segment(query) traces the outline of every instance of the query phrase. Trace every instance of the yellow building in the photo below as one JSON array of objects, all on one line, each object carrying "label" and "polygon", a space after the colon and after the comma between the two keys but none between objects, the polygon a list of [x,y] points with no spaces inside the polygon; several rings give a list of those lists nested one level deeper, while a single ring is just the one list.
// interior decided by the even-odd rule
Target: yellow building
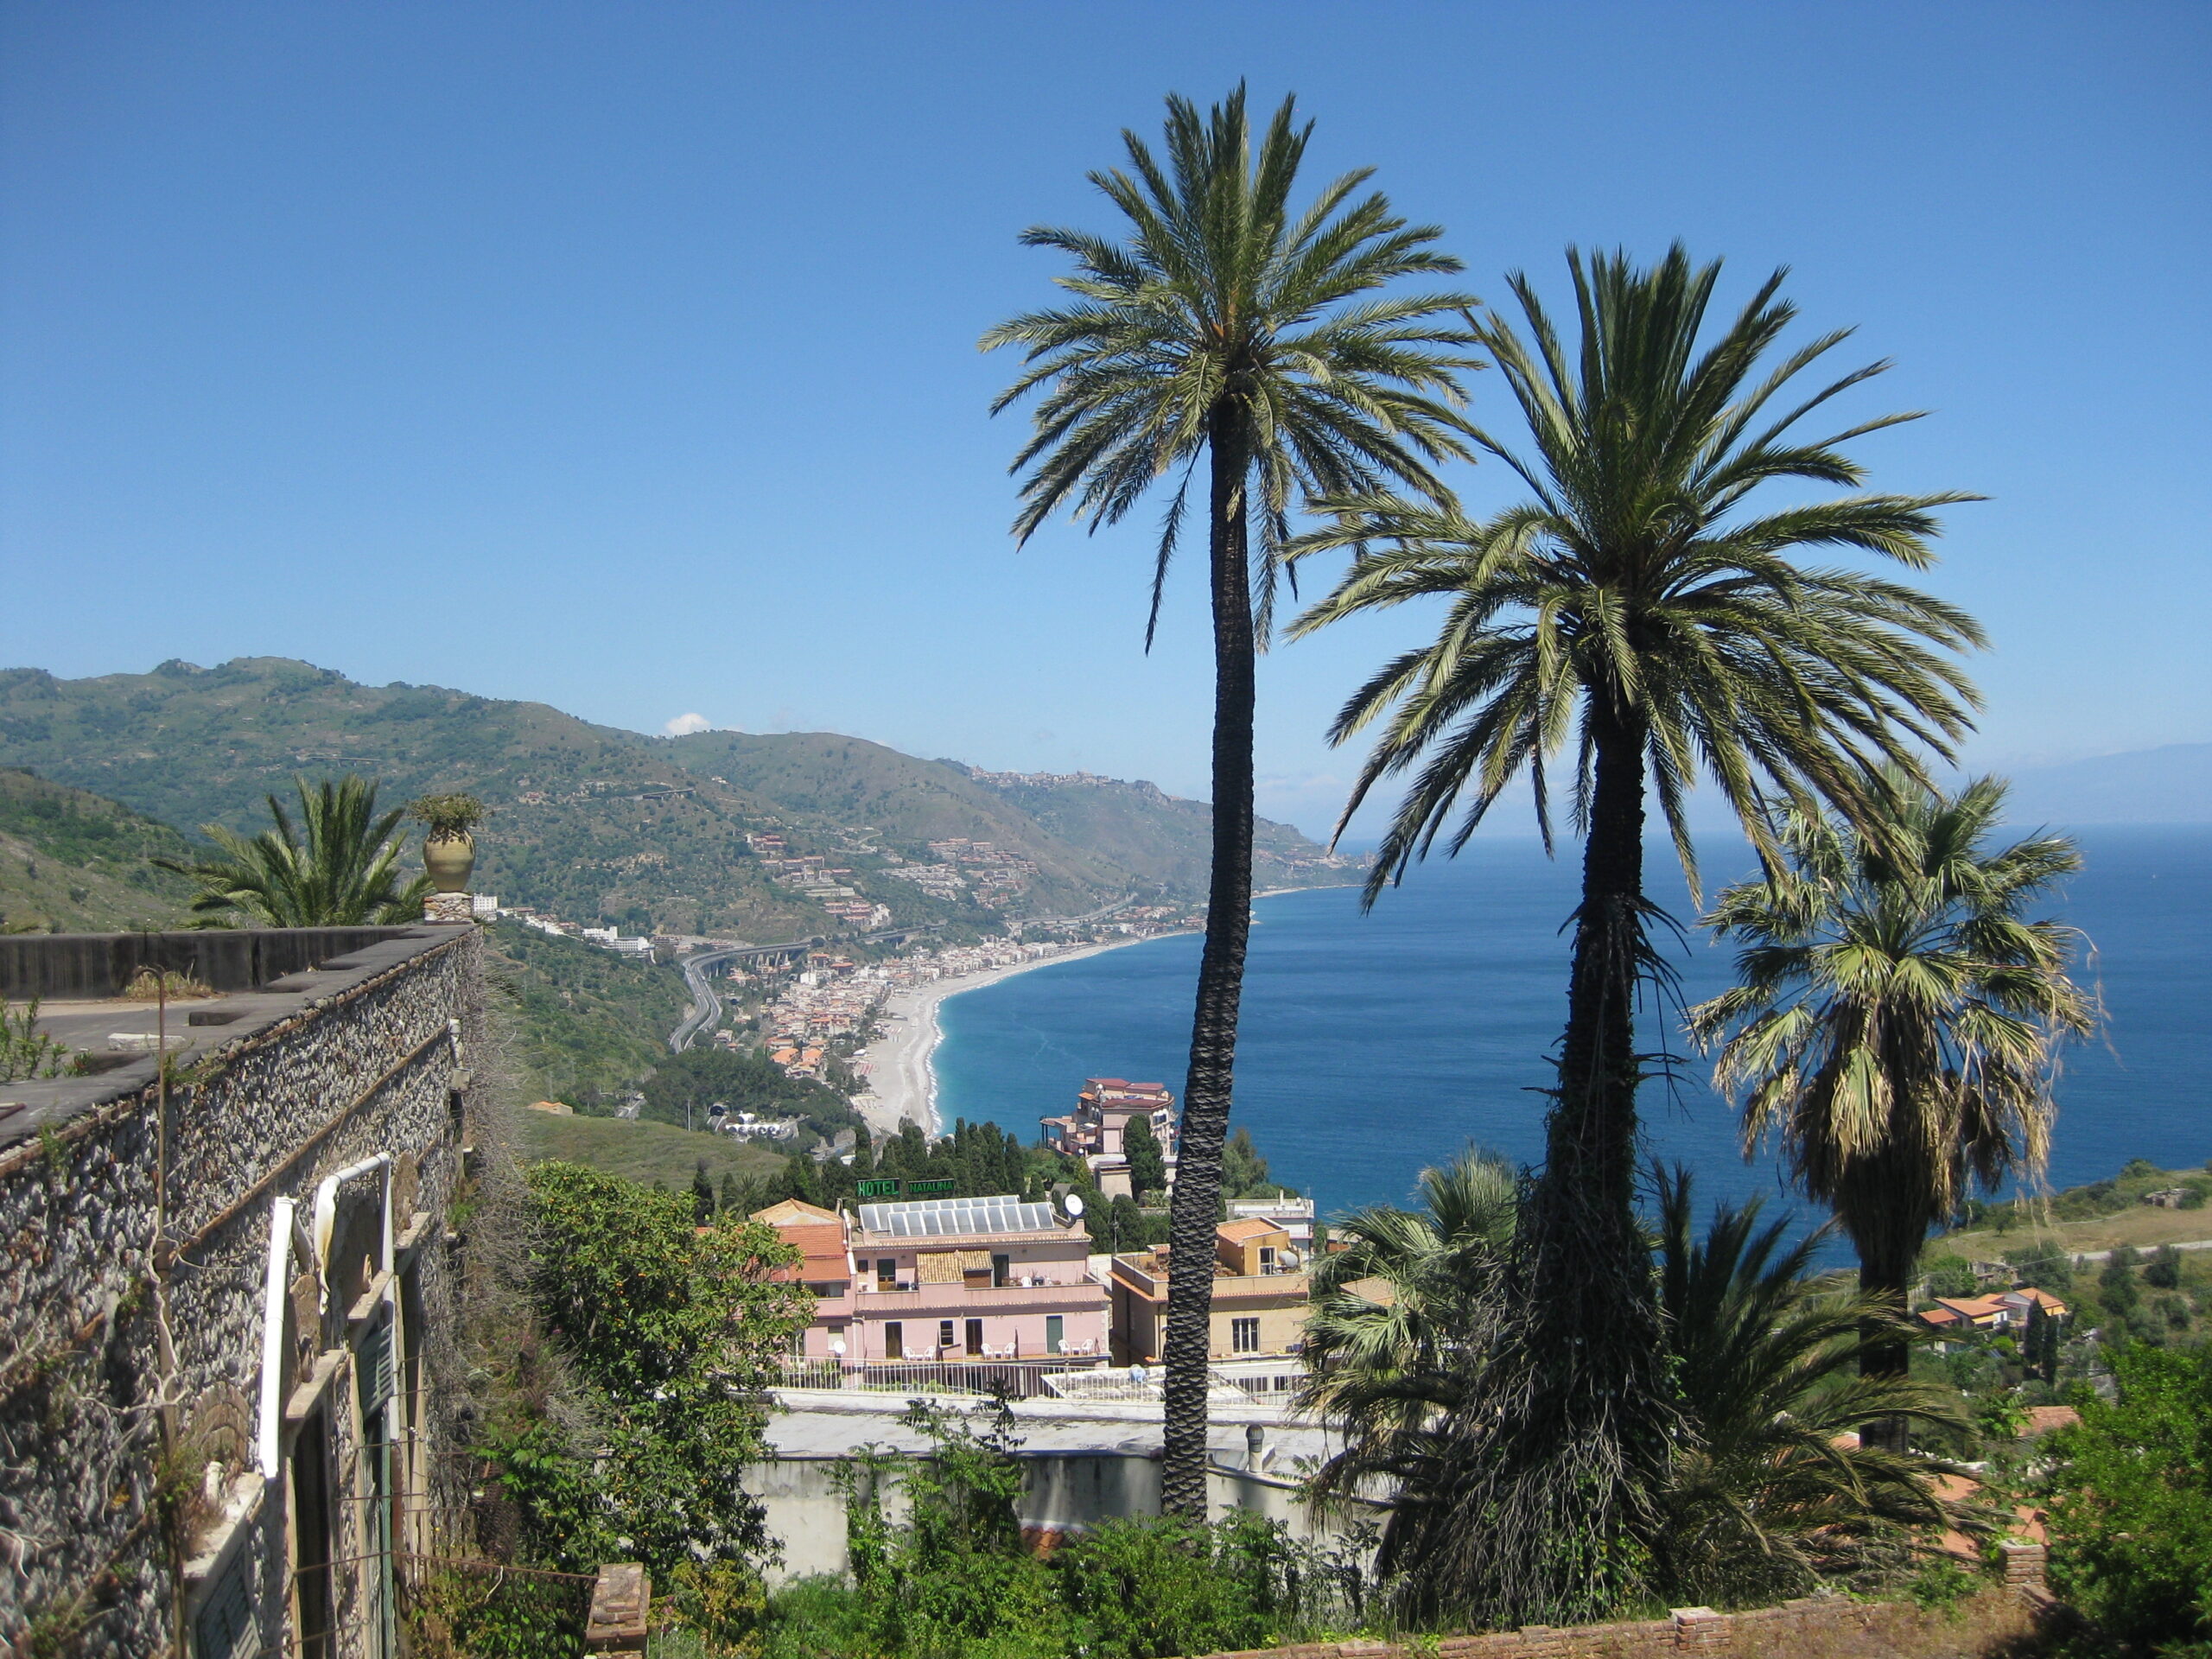
[{"label": "yellow building", "polygon": [[[1255,1218],[1224,1224],[1217,1229],[1209,1357],[1223,1362],[1296,1353],[1301,1342],[1309,1294],[1308,1277],[1285,1229],[1268,1220]],[[1116,1364],[1157,1364],[1161,1357],[1166,1325],[1169,1250],[1164,1248],[1114,1256],[1111,1268],[1113,1355]]]}]

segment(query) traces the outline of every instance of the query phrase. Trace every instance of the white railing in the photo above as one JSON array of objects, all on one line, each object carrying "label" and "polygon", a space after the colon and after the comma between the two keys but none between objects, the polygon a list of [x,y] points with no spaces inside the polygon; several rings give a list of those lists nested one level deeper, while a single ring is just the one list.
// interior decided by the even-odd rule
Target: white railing
[{"label": "white railing", "polygon": [[1028,1398],[1052,1388],[1052,1379],[1083,1372],[1097,1364],[1096,1359],[1078,1354],[1025,1360],[950,1353],[938,1359],[910,1359],[906,1363],[810,1359],[783,1361],[779,1386],[789,1389],[873,1391],[918,1395],[944,1393],[977,1395],[1002,1394],[1014,1398]]}]

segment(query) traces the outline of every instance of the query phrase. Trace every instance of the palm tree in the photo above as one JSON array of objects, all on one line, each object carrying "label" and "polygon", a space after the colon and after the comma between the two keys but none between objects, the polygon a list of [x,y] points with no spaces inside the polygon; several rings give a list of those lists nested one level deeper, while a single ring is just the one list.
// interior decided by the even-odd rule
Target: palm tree
[{"label": "palm tree", "polygon": [[1863,1442],[1855,1431],[1866,1421],[1900,1418],[1961,1433],[1969,1426],[1956,1392],[1903,1376],[1855,1374],[1869,1340],[1910,1339],[1897,1315],[1866,1298],[1833,1294],[1808,1275],[1826,1229],[1783,1248],[1789,1217],[1759,1226],[1760,1203],[1717,1206],[1701,1242],[1693,1239],[1692,1184],[1686,1172],[1658,1173],[1660,1306],[1688,1433],[1672,1461],[1662,1502],[1659,1575],[1670,1597],[1697,1602],[1768,1603],[1812,1591],[1821,1578],[1857,1564],[1870,1546],[1904,1529],[1951,1525],[1980,1530],[1983,1516],[1946,1503],[1934,1478],[1959,1472],[1949,1464]]},{"label": "palm tree", "polygon": [[404,809],[376,814],[376,783],[351,774],[338,779],[325,779],[312,789],[305,779],[295,779],[301,818],[297,826],[276,794],[265,798],[275,824],[247,839],[219,825],[202,825],[202,833],[216,844],[219,856],[189,862],[162,859],[156,865],[190,878],[200,888],[190,906],[204,927],[243,925],[279,927],[311,927],[419,921],[431,879],[425,874],[403,884],[397,866],[403,839],[392,836]]},{"label": "palm tree", "polygon": [[1519,1366],[1496,1366],[1498,1453],[1471,1475],[1446,1573],[1484,1616],[1540,1619],[1600,1610],[1634,1592],[1668,1434],[1656,1323],[1633,1210],[1637,1165],[1634,1009],[1638,976],[1656,970],[1642,861],[1647,794],[1655,795],[1694,891],[1697,870],[1682,810],[1687,790],[1708,775],[1762,852],[1774,855],[1769,816],[1778,802],[1856,805],[1884,762],[1911,765],[1915,741],[1947,754],[1974,695],[1947,650],[1982,643],[1980,629],[1961,611],[1896,582],[1797,562],[1808,548],[1850,549],[1925,568],[1938,506],[1970,497],[1859,494],[1767,510],[1749,499],[1763,486],[1794,480],[1853,486],[1864,474],[1837,446],[1913,416],[1883,416],[1816,441],[1792,435],[1804,418],[1886,365],[1876,363],[1803,393],[1792,382],[1847,336],[1829,333],[1761,365],[1795,314],[1774,274],[1709,345],[1700,346],[1719,264],[1694,267],[1678,245],[1652,270],[1568,251],[1582,340],[1571,356],[1527,278],[1510,278],[1531,338],[1495,318],[1476,330],[1511,390],[1534,443],[1527,457],[1478,430],[1476,442],[1514,469],[1533,497],[1478,522],[1452,507],[1375,493],[1327,501],[1338,521],[1289,550],[1355,549],[1352,569],[1291,632],[1434,595],[1450,603],[1440,637],[1390,661],[1350,698],[1331,731],[1338,743],[1381,726],[1346,810],[1347,819],[1377,783],[1421,764],[1391,821],[1366,892],[1370,903],[1460,816],[1448,849],[1456,853],[1511,782],[1528,775],[1548,847],[1554,760],[1572,740],[1572,820],[1586,842],[1545,1166],[1522,1225]]},{"label": "palm tree", "polygon": [[[1831,814],[1791,813],[1781,826],[1785,861],[1762,879],[1726,887],[1704,921],[1720,938],[1742,941],[1738,985],[1690,1011],[1692,1035],[1718,1052],[1716,1084],[1743,1101],[1745,1151],[1778,1135],[1793,1173],[1809,1197],[1831,1207],[1858,1250],[1862,1291],[1900,1313],[1928,1230],[1957,1211],[1974,1179],[1991,1188],[2015,1171],[2040,1172],[2048,1152],[2056,1048],[2094,1029],[2096,1007],[2067,975],[2074,931],[2023,912],[2081,865],[2068,839],[2042,833],[1992,849],[2006,791],[2001,781],[1983,777],[1950,796],[1900,772],[1883,780],[1878,821],[1859,828]],[[1895,1340],[1869,1344],[1865,1363],[1873,1373],[1904,1372],[1909,1356]]]},{"label": "palm tree", "polygon": [[1058,280],[1073,303],[1014,317],[983,336],[984,348],[1020,347],[1027,366],[993,406],[995,414],[1036,391],[1033,432],[1012,468],[1027,475],[1014,532],[1024,543],[1063,506],[1095,529],[1120,521],[1168,474],[1175,473],[1154,562],[1148,647],[1198,461],[1208,462],[1207,540],[1215,655],[1211,902],[1197,993],[1172,1224],[1173,1261],[1165,1358],[1167,1411],[1163,1497],[1171,1512],[1204,1518],[1209,1276],[1249,911],[1255,655],[1268,632],[1278,554],[1302,498],[1398,485],[1443,495],[1432,463],[1467,454],[1455,413],[1468,296],[1451,293],[1382,298],[1376,291],[1402,277],[1455,272],[1459,263],[1432,248],[1438,229],[1408,225],[1358,170],[1335,180],[1295,212],[1289,199],[1311,131],[1286,99],[1255,148],[1242,87],[1205,117],[1184,97],[1168,99],[1164,161],[1133,132],[1122,134],[1130,167],[1090,175],[1129,225],[1122,242],[1070,228],[1035,227],[1022,240],[1069,254],[1077,270]]},{"label": "palm tree", "polygon": [[[1476,1341],[1492,1304],[1514,1222],[1516,1192],[1514,1173],[1501,1160],[1471,1145],[1452,1164],[1421,1172],[1419,1209],[1371,1205],[1341,1217],[1331,1226],[1332,1249],[1314,1264],[1301,1354],[1308,1373],[1299,1403],[1329,1421],[1346,1441],[1338,1462],[1345,1471],[1377,1464],[1391,1438],[1418,1433],[1450,1396],[1463,1351]],[[1323,1489],[1335,1484],[1325,1470]]]},{"label": "palm tree", "polygon": [[[1717,1206],[1701,1240],[1694,1236],[1690,1179],[1661,1172],[1655,1255],[1665,1363],[1681,1428],[1655,1496],[1654,1586],[1675,1600],[1765,1601],[1810,1591],[1819,1579],[1859,1566],[1902,1528],[1981,1524],[1981,1516],[1948,1505],[1933,1483],[1950,1465],[1860,1443],[1852,1431],[1869,1415],[1900,1414],[1955,1432],[1967,1424],[1955,1394],[1907,1377],[1853,1376],[1868,1328],[1895,1329],[1896,1317],[1859,1298],[1835,1294],[1807,1276],[1823,1231],[1784,1248],[1789,1217],[1759,1226],[1760,1205]],[[1447,1171],[1425,1173],[1426,1213],[1382,1207],[1348,1216],[1335,1230],[1351,1245],[1319,1265],[1305,1352],[1310,1376],[1300,1402],[1319,1409],[1344,1446],[1315,1476],[1317,1494],[1345,1494],[1370,1484],[1393,1493],[1377,1566],[1399,1578],[1402,1611],[1415,1617],[1440,1611],[1425,1567],[1441,1547],[1464,1469],[1482,1452],[1478,1404],[1503,1309],[1502,1257],[1512,1230],[1513,1183],[1501,1165],[1471,1155]]]}]

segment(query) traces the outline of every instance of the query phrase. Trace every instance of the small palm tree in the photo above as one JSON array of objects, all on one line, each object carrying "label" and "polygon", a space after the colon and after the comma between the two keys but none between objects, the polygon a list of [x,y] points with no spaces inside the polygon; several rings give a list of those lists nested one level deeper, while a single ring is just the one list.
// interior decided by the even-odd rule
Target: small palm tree
[{"label": "small palm tree", "polygon": [[200,889],[189,906],[205,926],[314,927],[419,921],[431,880],[426,874],[403,883],[397,867],[403,839],[393,836],[404,809],[377,814],[375,782],[352,775],[310,786],[305,779],[295,779],[300,815],[298,825],[276,795],[265,797],[274,824],[247,839],[219,825],[202,825],[202,832],[218,846],[219,856],[192,861],[156,860],[156,866],[188,877]]},{"label": "small palm tree", "polygon": [[1332,1224],[1332,1249],[1317,1262],[1311,1275],[1311,1300],[1301,1351],[1308,1375],[1299,1403],[1324,1417],[1345,1440],[1338,1462],[1344,1470],[1377,1465],[1392,1437],[1416,1432],[1451,1398],[1462,1349],[1477,1341],[1492,1305],[1515,1218],[1517,1182],[1510,1166],[1471,1145],[1452,1164],[1421,1172],[1419,1209],[1376,1205],[1353,1211]]},{"label": "small palm tree", "polygon": [[[1063,507],[1096,528],[1120,521],[1170,474],[1175,474],[1154,562],[1148,646],[1198,461],[1208,463],[1206,533],[1215,653],[1211,887],[1194,1015],[1171,1227],[1175,1262],[1211,1262],[1252,886],[1254,660],[1269,630],[1274,579],[1290,515],[1307,496],[1379,488],[1386,481],[1447,497],[1432,464],[1468,453],[1454,412],[1468,335],[1457,321],[1473,300],[1454,293],[1382,298],[1377,291],[1402,278],[1456,272],[1459,262],[1433,249],[1439,230],[1405,223],[1380,193],[1357,194],[1369,172],[1344,175],[1299,209],[1290,200],[1310,133],[1287,98],[1255,145],[1243,87],[1205,115],[1181,96],[1168,99],[1164,161],[1133,132],[1122,134],[1130,167],[1090,175],[1129,225],[1126,241],[1056,226],[1031,228],[1022,240],[1071,256],[1077,270],[1058,280],[1075,302],[1012,318],[983,336],[984,348],[1020,347],[1028,365],[994,405],[995,414],[1037,392],[1032,436],[1013,464],[1026,477],[1014,532],[1023,543]],[[1171,1271],[1163,1498],[1169,1511],[1204,1520],[1210,1273]]]},{"label": "small palm tree", "polygon": [[[2014,1171],[2040,1172],[2048,1153],[2056,1048],[2094,1029],[2095,1003],[2068,976],[2074,931],[2024,912],[2081,863],[2066,837],[2040,833],[1998,849],[1990,841],[2004,810],[2005,785],[1984,777],[1950,796],[1899,772],[1884,780],[1877,823],[1859,828],[1831,814],[1793,813],[1781,827],[1785,861],[1764,878],[1726,887],[1704,921],[1719,938],[1741,941],[1736,986],[1690,1011],[1692,1035],[1718,1055],[1716,1084],[1742,1100],[1746,1153],[1775,1135],[1807,1195],[1831,1207],[1859,1252],[1861,1290],[1900,1313],[1929,1229],[1956,1212],[1974,1180],[1993,1188]],[[1902,1373],[1909,1357],[1900,1341],[1870,1342],[1865,1361],[1874,1372]]]},{"label": "small palm tree", "polygon": [[1352,569],[1291,632],[1432,597],[1449,605],[1438,639],[1390,661],[1350,698],[1331,731],[1337,743],[1380,727],[1345,817],[1382,780],[1413,771],[1366,888],[1370,903],[1448,829],[1455,853],[1516,778],[1532,780],[1539,827],[1550,844],[1554,767],[1566,747],[1573,821],[1586,844],[1547,1161],[1518,1236],[1525,1262],[1515,1366],[1493,1366],[1497,1412],[1520,1425],[1465,1490],[1465,1511],[1438,1534],[1451,1548],[1449,1602],[1504,1622],[1597,1615],[1636,1592],[1669,1436],[1656,1319],[1635,1215],[1640,1062],[1633,1032],[1637,979],[1654,969],[1642,845],[1648,797],[1654,797],[1695,888],[1683,798],[1700,775],[1712,779],[1756,845],[1777,855],[1769,819],[1777,802],[1858,805],[1884,762],[1912,765],[1916,741],[1942,752],[1966,727],[1972,691],[1947,652],[1982,643],[1979,627],[1957,608],[1887,580],[1800,562],[1807,550],[1851,549],[1920,569],[1932,563],[1936,507],[1971,497],[1859,494],[1769,510],[1751,501],[1762,486],[1796,481],[1853,486],[1864,473],[1838,446],[1912,416],[1880,416],[1814,441],[1793,435],[1801,422],[1886,365],[1870,365],[1805,393],[1792,384],[1847,336],[1829,333],[1762,365],[1795,315],[1775,273],[1710,342],[1702,338],[1719,264],[1694,267],[1679,245],[1648,271],[1619,255],[1569,258],[1581,339],[1570,352],[1526,277],[1510,278],[1529,334],[1494,319],[1477,329],[1513,394],[1534,446],[1526,455],[1478,431],[1476,442],[1514,469],[1532,498],[1478,521],[1450,506],[1376,493],[1329,500],[1338,519],[1289,550],[1355,550]]},{"label": "small palm tree", "polygon": [[1692,1184],[1686,1173],[1658,1174],[1660,1302],[1688,1433],[1671,1463],[1661,1507],[1660,1576],[1670,1597],[1700,1602],[1770,1602],[1810,1592],[1821,1580],[1858,1565],[1868,1549],[1909,1529],[1952,1525],[1980,1530],[1984,1516],[1946,1502],[1936,1478],[1958,1472],[1950,1464],[1864,1443],[1856,1432],[1866,1421],[1902,1419],[1956,1432],[1968,1427],[1957,1392],[1901,1376],[1855,1374],[1869,1338],[1910,1340],[1898,1315],[1867,1298],[1834,1294],[1807,1276],[1825,1229],[1784,1248],[1789,1217],[1759,1226],[1760,1203],[1717,1206],[1701,1241],[1693,1237]]}]

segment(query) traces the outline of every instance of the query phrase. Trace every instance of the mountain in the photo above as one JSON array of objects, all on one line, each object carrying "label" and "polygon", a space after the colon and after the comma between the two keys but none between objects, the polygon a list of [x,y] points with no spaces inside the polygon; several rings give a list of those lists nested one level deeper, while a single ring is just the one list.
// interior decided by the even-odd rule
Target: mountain
[{"label": "mountain", "polygon": [[2102,756],[2059,765],[2022,768],[2007,773],[2012,782],[2009,816],[2017,822],[2048,823],[2056,826],[2129,823],[2212,823],[2212,743],[2176,745]]},{"label": "mountain", "polygon": [[[1075,914],[1132,891],[1155,888],[1178,902],[1204,895],[1210,810],[1139,783],[986,773],[836,734],[705,733],[669,740],[594,724],[543,705],[399,683],[373,688],[300,661],[241,658],[210,670],[173,660],[147,674],[63,680],[36,668],[0,671],[0,762],[101,794],[173,825],[265,823],[264,794],[289,791],[291,778],[353,771],[379,779],[386,805],[424,793],[466,790],[494,811],[480,835],[477,888],[572,919],[769,941],[846,930],[872,904],[897,919],[979,931],[1012,916]],[[1346,880],[1351,868],[1285,825],[1264,825],[1257,873],[1262,886]],[[762,850],[814,866],[781,868],[754,852],[756,838],[773,836]]]},{"label": "mountain", "polygon": [[192,887],[186,880],[153,869],[150,858],[188,855],[191,845],[175,831],[112,800],[41,779],[29,771],[0,769],[0,931],[96,931],[168,926],[182,918]]}]

